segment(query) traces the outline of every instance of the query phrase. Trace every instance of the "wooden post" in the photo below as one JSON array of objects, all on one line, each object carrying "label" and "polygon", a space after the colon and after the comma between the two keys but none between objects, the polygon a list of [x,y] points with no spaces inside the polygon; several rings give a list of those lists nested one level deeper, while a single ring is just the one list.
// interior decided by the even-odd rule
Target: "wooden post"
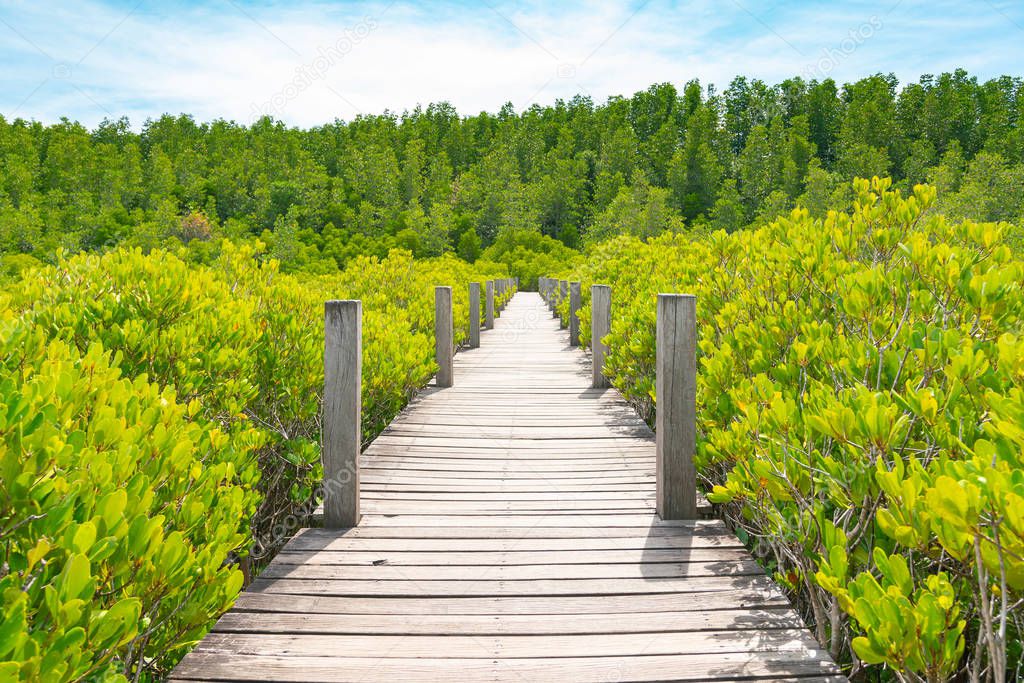
[{"label": "wooden post", "polygon": [[570,346],[579,346],[580,341],[579,330],[579,311],[581,304],[581,282],[569,282],[569,322],[568,322]]},{"label": "wooden post", "polygon": [[[568,281],[564,280],[559,280],[559,294],[558,305],[568,297]],[[564,330],[567,326],[567,317],[563,319],[560,315],[560,328]]]},{"label": "wooden post", "polygon": [[480,344],[480,284],[475,282],[469,283],[469,348],[479,348]]},{"label": "wooden post", "polygon": [[359,497],[359,458],[361,447],[361,377],[362,341],[361,300],[332,300],[325,303],[324,391],[323,396],[322,443],[324,506],[324,522],[326,527],[334,529],[357,526],[360,518]]},{"label": "wooden post", "polygon": [[453,386],[453,328],[452,305],[452,291],[450,286],[436,286],[435,291],[435,355],[438,368],[436,379],[436,386],[444,388]]},{"label": "wooden post", "polygon": [[608,350],[607,345],[602,342],[603,337],[610,333],[611,313],[611,287],[606,285],[593,285],[591,289],[592,309],[591,314],[592,388],[605,388],[611,385],[603,373],[604,365]]},{"label": "wooden post", "polygon": [[494,306],[494,281],[489,279],[486,283],[485,319],[485,328],[489,330],[494,328],[495,307]]},{"label": "wooden post", "polygon": [[659,294],[657,300],[656,363],[656,507],[661,518],[665,520],[697,519],[696,476],[694,461],[696,434],[696,299],[694,295],[678,294]]}]

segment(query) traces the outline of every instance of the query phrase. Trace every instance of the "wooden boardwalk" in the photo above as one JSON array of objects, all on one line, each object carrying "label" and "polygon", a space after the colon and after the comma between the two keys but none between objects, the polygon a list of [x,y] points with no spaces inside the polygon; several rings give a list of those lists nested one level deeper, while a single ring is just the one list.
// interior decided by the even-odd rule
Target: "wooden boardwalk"
[{"label": "wooden boardwalk", "polygon": [[362,521],[355,529],[307,529],[298,534],[173,673],[175,680],[266,681],[728,681],[843,681],[827,654],[819,648],[783,595],[720,521],[662,522],[655,513],[655,445],[653,434],[614,390],[591,390],[589,357],[568,345],[568,338],[536,293],[518,293],[479,347],[456,355],[454,388],[425,390],[362,455],[361,466]]}]

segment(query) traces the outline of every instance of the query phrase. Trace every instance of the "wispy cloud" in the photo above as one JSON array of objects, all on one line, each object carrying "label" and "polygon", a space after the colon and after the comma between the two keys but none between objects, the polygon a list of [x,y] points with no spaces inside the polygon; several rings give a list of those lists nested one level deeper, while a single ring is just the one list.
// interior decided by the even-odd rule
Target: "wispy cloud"
[{"label": "wispy cloud", "polygon": [[[841,54],[826,74],[841,81],[880,71],[911,79],[963,65],[981,77],[1017,72],[1024,61],[1024,11],[1018,3],[993,0],[925,3],[921,0],[843,3],[737,0],[670,2],[666,0],[559,4],[535,2],[416,3],[379,1],[332,4],[319,2],[257,3],[229,0],[160,3],[156,0],[86,0],[78,2],[0,1],[0,114],[52,121],[64,115],[91,125],[105,117],[128,115],[135,125],[164,112],[189,112],[202,119],[227,118],[246,122],[263,111],[300,126],[389,109],[395,111],[446,99],[466,113],[494,109],[511,100],[517,108],[583,93],[601,100],[610,95],[627,94],[658,81],[684,82],[694,77],[723,87],[738,73],[773,81],[802,74],[824,54]],[[849,51],[849,35],[874,17],[881,26]]]}]

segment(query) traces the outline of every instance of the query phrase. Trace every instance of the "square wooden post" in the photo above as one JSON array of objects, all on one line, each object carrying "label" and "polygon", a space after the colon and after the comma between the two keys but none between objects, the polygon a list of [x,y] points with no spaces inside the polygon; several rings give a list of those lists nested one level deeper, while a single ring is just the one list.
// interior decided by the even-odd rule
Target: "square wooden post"
[{"label": "square wooden post", "polygon": [[480,345],[480,324],[481,320],[480,299],[480,283],[473,282],[469,284],[469,348],[478,348]]},{"label": "square wooden post", "polygon": [[[559,291],[558,306],[568,297],[568,281],[564,280],[559,280]],[[560,315],[560,328],[563,329],[567,328],[567,316],[563,319]]]},{"label": "square wooden post", "polygon": [[489,330],[494,328],[495,309],[494,296],[494,281],[489,279],[486,283],[485,319],[485,328]]},{"label": "square wooden post", "polygon": [[324,391],[323,395],[322,444],[324,512],[324,523],[327,528],[344,528],[356,526],[360,518],[359,493],[359,458],[361,447],[361,377],[362,341],[361,301],[356,300],[333,300],[325,302]]},{"label": "square wooden post", "polygon": [[454,353],[453,342],[452,291],[450,286],[436,286],[435,291],[435,355],[438,368],[436,379],[436,385],[443,388],[451,387],[453,383],[453,357]]},{"label": "square wooden post", "polygon": [[607,388],[610,384],[603,371],[608,348],[602,339],[610,333],[611,315],[611,287],[606,285],[592,285],[591,290],[592,309],[591,313],[592,388]]},{"label": "square wooden post", "polygon": [[696,477],[694,461],[696,434],[696,302],[694,295],[678,294],[659,294],[657,300],[656,363],[656,507],[661,518],[667,520],[684,520],[697,518]]},{"label": "square wooden post", "polygon": [[579,311],[581,304],[581,282],[569,282],[569,322],[568,322],[570,346],[579,346],[580,342],[579,325]]}]

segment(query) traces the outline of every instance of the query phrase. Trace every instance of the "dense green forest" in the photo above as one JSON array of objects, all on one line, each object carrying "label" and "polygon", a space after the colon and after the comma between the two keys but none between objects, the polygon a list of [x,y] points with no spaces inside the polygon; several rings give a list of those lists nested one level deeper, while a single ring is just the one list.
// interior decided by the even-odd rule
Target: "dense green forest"
[{"label": "dense green forest", "polygon": [[462,116],[445,102],[399,115],[388,113],[301,130],[264,118],[248,126],[221,120],[201,124],[185,115],[146,121],[136,133],[127,120],[105,121],[93,131],[67,120],[55,125],[0,118],[0,246],[8,272],[37,260],[52,261],[55,251],[97,250],[120,244],[150,248],[191,241],[196,258],[211,259],[221,236],[237,240],[261,236],[284,270],[334,271],[359,254],[385,255],[394,246],[404,247],[421,257],[454,250],[469,260],[497,242],[490,256],[503,257],[525,238],[530,251],[548,252],[559,247],[536,232],[574,248],[625,232],[643,237],[704,224],[727,230],[763,223],[797,204],[816,215],[850,206],[852,177],[890,176],[904,191],[926,180],[939,190],[938,208],[951,216],[1013,221],[1024,213],[1024,135],[1017,124],[1024,113],[1024,82],[1011,76],[980,82],[961,69],[901,85],[894,76],[878,74],[848,84],[792,78],[775,85],[739,76],[723,90],[691,80],[681,91],[667,83],[599,105],[584,96],[516,113],[509,104],[496,113]]}]

